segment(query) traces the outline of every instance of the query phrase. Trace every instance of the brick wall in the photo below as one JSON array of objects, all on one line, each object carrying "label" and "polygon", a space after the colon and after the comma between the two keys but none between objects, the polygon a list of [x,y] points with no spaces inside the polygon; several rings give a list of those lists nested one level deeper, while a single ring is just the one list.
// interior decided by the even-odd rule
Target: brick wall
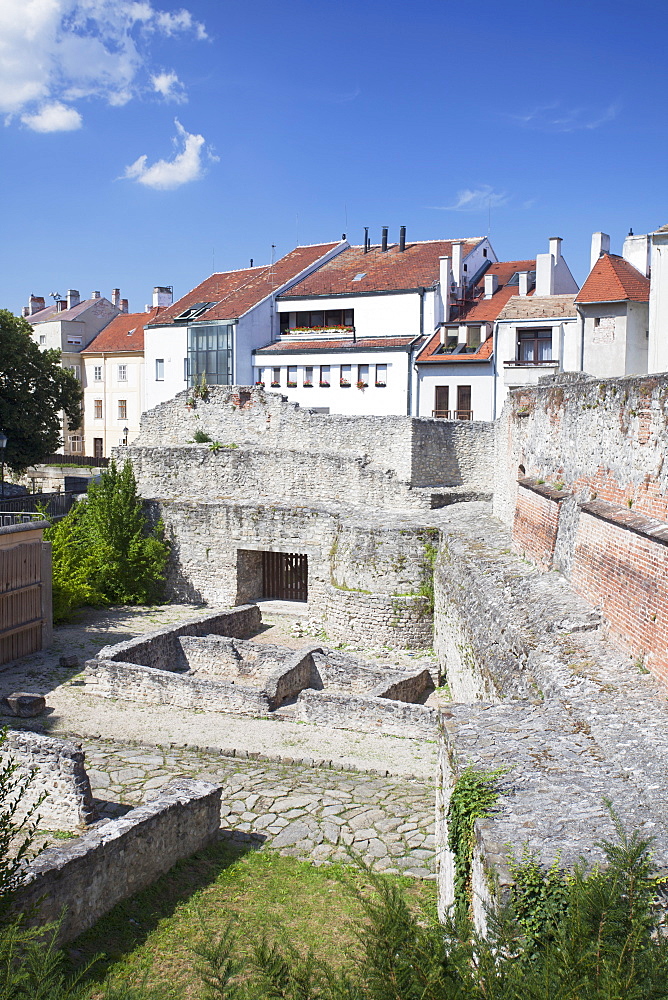
[{"label": "brick wall", "polygon": [[563,492],[550,489],[526,479],[518,484],[517,499],[513,523],[513,551],[529,558],[541,569],[546,571],[552,568],[559,523],[560,505],[564,498]]},{"label": "brick wall", "polygon": [[[668,545],[639,531],[655,527],[649,519],[624,509],[603,511],[603,502],[598,502],[598,516],[583,510],[576,539],[571,579],[575,590],[593,604],[600,607],[613,635],[622,641],[660,679],[668,685],[668,609],[666,599],[668,592]],[[636,531],[621,523],[630,516],[636,524]]]}]

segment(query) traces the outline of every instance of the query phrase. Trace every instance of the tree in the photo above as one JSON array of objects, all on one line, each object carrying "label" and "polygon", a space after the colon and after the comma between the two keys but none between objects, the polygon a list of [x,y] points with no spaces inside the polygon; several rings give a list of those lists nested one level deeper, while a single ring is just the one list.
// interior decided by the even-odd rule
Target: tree
[{"label": "tree", "polygon": [[0,310],[0,427],[8,437],[5,462],[15,473],[22,473],[31,465],[52,453],[61,445],[62,411],[64,411],[69,426],[74,429],[80,426],[83,394],[80,384],[73,374],[60,366],[60,350],[41,351],[31,336],[32,328],[26,320],[15,316],[7,310]]}]

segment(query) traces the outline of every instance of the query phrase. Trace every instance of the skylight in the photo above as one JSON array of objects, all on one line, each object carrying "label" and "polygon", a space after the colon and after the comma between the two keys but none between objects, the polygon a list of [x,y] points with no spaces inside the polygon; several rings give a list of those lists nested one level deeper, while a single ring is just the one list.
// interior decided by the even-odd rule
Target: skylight
[{"label": "skylight", "polygon": [[216,304],[215,302],[200,302],[194,304],[186,309],[179,315],[175,317],[175,321],[183,321],[196,319],[212,306]]},{"label": "skylight", "polygon": [[366,275],[366,272],[360,272],[351,280],[355,281],[359,281],[363,279]]}]

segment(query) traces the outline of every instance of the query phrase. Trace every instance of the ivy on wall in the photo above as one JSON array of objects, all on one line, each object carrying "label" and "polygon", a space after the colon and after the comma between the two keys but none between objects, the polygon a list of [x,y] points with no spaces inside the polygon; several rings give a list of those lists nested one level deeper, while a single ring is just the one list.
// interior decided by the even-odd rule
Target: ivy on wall
[{"label": "ivy on wall", "polygon": [[449,805],[447,818],[448,836],[448,845],[454,856],[455,875],[454,886],[456,911],[464,915],[468,913],[471,894],[471,871],[475,843],[474,828],[476,820],[490,815],[499,795],[499,781],[508,769],[499,769],[491,771],[479,771],[468,765],[457,777]]}]

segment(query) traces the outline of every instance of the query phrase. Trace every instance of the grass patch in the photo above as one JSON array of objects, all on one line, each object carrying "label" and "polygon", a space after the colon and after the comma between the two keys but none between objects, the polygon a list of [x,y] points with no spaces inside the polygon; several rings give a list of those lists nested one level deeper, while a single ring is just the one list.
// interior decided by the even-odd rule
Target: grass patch
[{"label": "grass patch", "polygon": [[[181,863],[147,889],[120,904],[70,947],[80,953],[79,964],[101,952],[105,957],[94,967],[92,982],[101,988],[91,996],[103,997],[105,984],[161,986],[161,996],[182,1000],[198,1000],[203,995],[201,982],[196,973],[193,949],[206,935],[206,927],[214,933],[232,918],[241,954],[250,954],[252,940],[260,940],[264,934],[283,943],[290,941],[302,952],[314,949],[319,957],[339,967],[348,965],[358,943],[354,922],[361,917],[360,906],[346,885],[365,886],[365,874],[351,865],[336,864],[319,867],[264,849],[245,852],[222,842]],[[396,877],[417,907],[436,907],[436,883]]]}]

